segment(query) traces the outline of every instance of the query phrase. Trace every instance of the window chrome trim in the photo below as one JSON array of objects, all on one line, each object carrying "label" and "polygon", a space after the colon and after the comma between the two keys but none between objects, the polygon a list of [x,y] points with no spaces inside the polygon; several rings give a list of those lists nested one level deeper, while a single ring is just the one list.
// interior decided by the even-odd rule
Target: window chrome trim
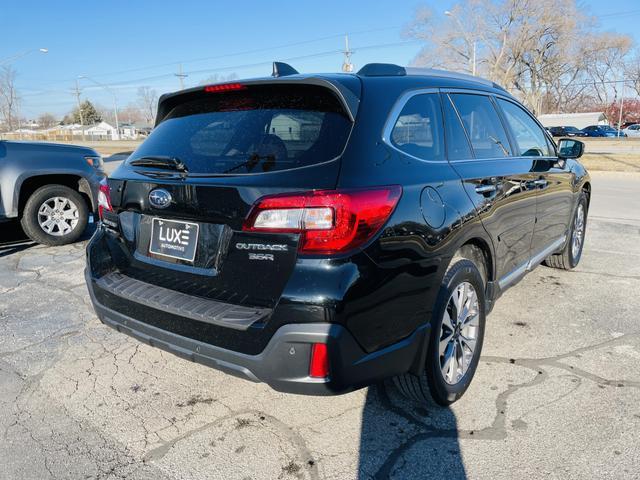
[{"label": "window chrome trim", "polygon": [[[391,140],[391,134],[399,118],[400,114],[410,99],[416,96],[425,94],[440,94],[440,88],[423,88],[410,90],[403,93],[394,104],[389,113],[385,122],[382,133],[382,142],[396,151],[411,158],[421,162],[442,165],[448,162],[447,158],[441,161],[424,159],[410,154],[396,147]],[[438,102],[442,102],[440,96],[438,95]],[[444,128],[444,122],[442,126]],[[444,134],[442,139],[444,140]],[[446,152],[446,144],[445,149]]]},{"label": "window chrome trim", "polygon": [[[524,108],[525,112],[529,114],[542,129],[544,134],[548,137],[551,138],[546,130],[532,114],[512,96],[487,91],[461,88],[441,88],[440,92],[448,97],[448,94],[469,94],[482,95],[490,97],[499,98],[510,102],[521,108]],[[454,160],[447,160],[451,163],[467,163],[481,161],[491,161],[520,160],[525,159],[530,160],[552,160],[557,161],[557,156],[539,156],[541,157],[511,155],[506,157],[493,157],[489,158],[481,157],[476,157],[468,159]],[[552,139],[551,142],[557,154],[556,144]],[[460,121],[462,123],[455,105],[451,100]],[[510,135],[503,124],[505,131],[510,141]],[[497,110],[501,121],[502,112]],[[494,108],[499,107],[496,102]],[[472,153],[474,153],[472,148]]]},{"label": "window chrome trim", "polygon": [[[546,139],[550,140],[550,143],[553,147],[553,152],[555,155],[548,156],[542,158],[557,158],[558,154],[557,150],[557,146],[553,138],[553,137],[541,123],[536,116],[531,113],[525,106],[521,104],[516,100],[512,98],[505,97],[501,95],[494,95],[498,98],[511,103],[525,112],[534,122],[542,131]],[[497,102],[496,100],[496,104],[501,108]]]},{"label": "window chrome trim", "polygon": [[[398,152],[420,162],[435,164],[452,163],[466,163],[483,161],[528,160],[557,160],[557,156],[543,156],[539,157],[517,156],[513,155],[505,157],[480,158],[475,157],[467,159],[449,160],[447,152],[447,158],[443,161],[427,160],[410,154],[400,149],[393,144],[391,140],[391,133],[397,121],[402,110],[405,106],[407,102],[415,96],[425,94],[440,94],[439,99],[441,103],[445,100],[444,95],[449,102],[448,94],[453,93],[482,95],[488,97],[501,98],[523,108],[516,99],[508,94],[504,94],[483,90],[478,90],[470,88],[451,88],[431,87],[429,88],[421,88],[409,90],[403,93],[394,104],[389,113],[383,127],[382,136],[383,143]],[[541,125],[537,118],[529,113],[529,114],[542,129],[545,135],[549,136],[545,129]],[[445,120],[443,111],[442,115],[443,125],[443,139],[445,142],[445,152],[446,150],[446,139],[444,136]],[[459,119],[459,113],[452,102],[452,104]],[[555,143],[552,139],[551,143],[555,147]],[[505,132],[509,139],[509,134],[506,130]],[[495,111],[500,116],[501,112]],[[474,154],[472,146],[470,145],[473,154]],[[529,111],[525,107],[525,112]]]}]

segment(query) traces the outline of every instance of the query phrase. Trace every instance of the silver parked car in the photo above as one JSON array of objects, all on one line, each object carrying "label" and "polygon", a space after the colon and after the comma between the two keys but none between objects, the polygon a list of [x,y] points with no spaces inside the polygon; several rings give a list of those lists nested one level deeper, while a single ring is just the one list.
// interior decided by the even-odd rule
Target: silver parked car
[{"label": "silver parked car", "polygon": [[627,127],[622,130],[628,137],[640,137],[640,124],[635,124]]},{"label": "silver parked car", "polygon": [[13,219],[19,219],[26,234],[35,242],[48,245],[62,245],[76,241],[86,229],[90,216],[96,209],[100,183],[106,176],[103,170],[102,158],[95,150],[86,147],[38,142],[0,141],[0,223]]}]

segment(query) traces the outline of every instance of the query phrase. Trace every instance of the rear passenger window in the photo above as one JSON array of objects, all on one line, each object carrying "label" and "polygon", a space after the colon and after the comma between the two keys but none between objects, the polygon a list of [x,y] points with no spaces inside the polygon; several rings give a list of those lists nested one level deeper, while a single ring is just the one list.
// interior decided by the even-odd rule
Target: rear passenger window
[{"label": "rear passenger window", "polygon": [[507,136],[496,110],[489,97],[483,95],[467,94],[450,94],[451,98],[461,118],[473,148],[476,158],[498,158],[511,156],[510,147]]},{"label": "rear passenger window", "polygon": [[421,159],[433,161],[445,161],[442,127],[442,113],[438,94],[421,94],[411,97],[403,108],[392,130],[390,140],[395,147],[408,154]]},{"label": "rear passenger window", "polygon": [[464,160],[473,158],[473,154],[463,126],[448,96],[444,96],[443,101],[445,120],[445,128],[447,151],[448,160]]},{"label": "rear passenger window", "polygon": [[514,135],[518,149],[516,154],[522,156],[549,156],[550,154],[548,145],[546,140],[546,136],[542,130],[529,114],[520,107],[511,102],[500,99],[496,100],[504,112],[506,120]]}]

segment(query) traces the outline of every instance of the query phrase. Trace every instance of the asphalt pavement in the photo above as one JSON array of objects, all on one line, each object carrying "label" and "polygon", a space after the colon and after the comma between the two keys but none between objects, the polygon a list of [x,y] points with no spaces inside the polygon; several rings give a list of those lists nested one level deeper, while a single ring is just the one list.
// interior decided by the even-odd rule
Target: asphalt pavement
[{"label": "asphalt pavement", "polygon": [[139,343],[100,324],[91,309],[83,277],[85,242],[58,248],[39,247],[21,238],[16,225],[0,224],[0,479],[74,479],[103,478],[154,479],[366,479],[370,478],[427,479],[621,479],[640,478],[640,199],[640,175],[595,172],[593,176],[593,197],[582,263],[571,273],[540,266],[501,298],[488,319],[483,355],[474,382],[464,397],[450,408],[415,405],[402,399],[391,385],[378,386],[337,397],[308,397],[276,393],[263,384],[249,383]]}]

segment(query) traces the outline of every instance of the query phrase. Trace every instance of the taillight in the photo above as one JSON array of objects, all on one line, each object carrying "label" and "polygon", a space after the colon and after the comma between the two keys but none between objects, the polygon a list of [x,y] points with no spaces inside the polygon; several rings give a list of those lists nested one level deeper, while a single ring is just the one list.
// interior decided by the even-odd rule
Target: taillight
[{"label": "taillight", "polygon": [[100,180],[98,195],[98,211],[100,219],[103,220],[104,216],[103,211],[112,211],[112,208],[110,194],[110,188],[106,179]]},{"label": "taillight", "polygon": [[329,366],[327,345],[322,343],[312,344],[309,368],[309,376],[316,378],[327,378],[329,375]]},{"label": "taillight", "polygon": [[284,194],[263,197],[256,202],[244,223],[243,230],[279,233],[300,233],[299,251],[304,253],[319,254],[328,254],[344,252],[364,244],[384,225],[394,209],[402,193],[401,186],[387,186],[369,189],[311,191],[298,194]]}]

